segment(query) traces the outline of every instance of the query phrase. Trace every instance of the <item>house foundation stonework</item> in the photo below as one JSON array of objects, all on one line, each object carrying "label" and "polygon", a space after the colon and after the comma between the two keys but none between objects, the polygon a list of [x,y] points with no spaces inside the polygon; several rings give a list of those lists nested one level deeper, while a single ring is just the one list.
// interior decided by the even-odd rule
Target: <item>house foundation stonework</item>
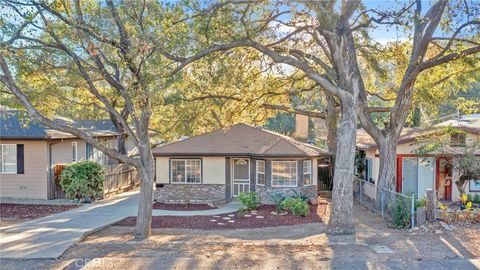
[{"label": "house foundation stonework", "polygon": [[261,199],[263,204],[274,204],[274,201],[272,199],[273,194],[280,193],[286,197],[290,196],[295,195],[294,191],[300,194],[304,195],[308,195],[311,199],[315,199],[317,195],[317,186],[315,185],[308,186],[290,187],[275,187],[256,185],[256,191],[259,195]]},{"label": "house foundation stonework", "polygon": [[226,202],[225,194],[226,190],[226,185],[216,184],[166,184],[162,187],[157,187],[155,191],[155,199],[157,202],[168,203],[173,203],[208,204],[216,206],[217,205],[225,204]]}]

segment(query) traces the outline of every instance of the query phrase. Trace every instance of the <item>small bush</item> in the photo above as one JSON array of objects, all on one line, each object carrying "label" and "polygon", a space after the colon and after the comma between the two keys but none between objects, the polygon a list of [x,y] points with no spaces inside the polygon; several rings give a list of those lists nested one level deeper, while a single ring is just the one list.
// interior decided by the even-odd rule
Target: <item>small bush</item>
[{"label": "small bush", "polygon": [[286,210],[294,215],[299,216],[306,217],[309,213],[309,207],[307,202],[299,198],[295,198],[291,197],[286,199],[281,203],[281,208]]},{"label": "small bush", "polygon": [[255,210],[259,206],[261,205],[261,201],[260,198],[256,192],[254,192],[242,193],[244,192],[240,193],[238,197],[241,203],[246,206],[248,210]]},{"label": "small bush", "polygon": [[274,203],[276,208],[275,210],[278,214],[283,212],[285,209],[282,208],[282,203],[286,198],[282,193],[278,192],[271,195],[271,199]]},{"label": "small bush", "polygon": [[388,205],[388,207],[392,215],[392,219],[391,223],[392,227],[397,228],[405,228],[409,226],[410,226],[410,220],[411,216],[410,209],[410,202],[409,200],[402,197],[400,197]]},{"label": "small bush", "polygon": [[479,194],[475,194],[473,198],[473,202],[479,204],[480,204],[480,195]]},{"label": "small bush", "polygon": [[472,194],[468,194],[467,197],[467,202],[473,202],[474,197],[473,196]]},{"label": "small bush", "polygon": [[60,178],[60,184],[67,197],[73,199],[92,198],[99,197],[103,194],[104,172],[103,167],[97,163],[92,161],[81,161],[67,165],[62,172]]}]

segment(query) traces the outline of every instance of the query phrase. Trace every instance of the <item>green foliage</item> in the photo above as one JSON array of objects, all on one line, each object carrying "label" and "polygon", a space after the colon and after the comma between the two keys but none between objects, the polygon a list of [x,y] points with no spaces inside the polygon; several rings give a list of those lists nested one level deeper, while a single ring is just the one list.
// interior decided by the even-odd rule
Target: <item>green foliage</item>
[{"label": "green foliage", "polygon": [[293,136],[293,135],[295,131],[295,118],[293,114],[285,112],[281,112],[276,115],[275,116],[268,119],[264,126],[266,129],[282,134],[289,136]]},{"label": "green foliage", "polygon": [[238,197],[241,203],[246,206],[248,210],[254,210],[259,206],[261,205],[261,200],[259,196],[256,192],[251,192],[243,193],[244,192],[240,193]]},{"label": "green foliage", "polygon": [[282,207],[282,203],[286,198],[282,193],[278,192],[273,194],[270,197],[273,202],[274,202],[276,209],[276,213],[280,213],[284,211],[284,210]]},{"label": "green foliage", "polygon": [[95,162],[91,161],[82,161],[70,164],[65,167],[61,174],[61,179],[60,184],[63,190],[66,194],[68,198],[73,198],[77,199],[86,198],[93,198],[101,196],[103,194],[104,170],[102,166]]},{"label": "green foliage", "polygon": [[479,194],[475,194],[472,201],[475,203],[479,204],[480,202],[480,195]]},{"label": "green foliage", "polygon": [[355,167],[357,168],[358,174],[362,175],[366,168],[365,159],[365,151],[362,151],[360,150],[355,152]]},{"label": "green foliage", "polygon": [[308,215],[309,213],[309,207],[307,202],[299,198],[295,198],[291,197],[282,201],[281,206],[281,208],[293,214],[294,215],[304,217]]},{"label": "green foliage", "polygon": [[392,218],[391,223],[392,227],[397,228],[405,228],[409,226],[410,226],[411,213],[410,208],[410,200],[402,197],[399,197],[388,205],[389,211],[391,212]]},{"label": "green foliage", "polygon": [[310,199],[310,195],[306,194],[303,194],[293,189],[291,189],[293,193],[293,195],[289,197],[296,199],[299,199],[303,201],[308,203],[308,202]]},{"label": "green foliage", "polygon": [[426,207],[428,200],[426,197],[423,197],[419,198],[419,199],[415,201],[415,210],[420,207]]}]

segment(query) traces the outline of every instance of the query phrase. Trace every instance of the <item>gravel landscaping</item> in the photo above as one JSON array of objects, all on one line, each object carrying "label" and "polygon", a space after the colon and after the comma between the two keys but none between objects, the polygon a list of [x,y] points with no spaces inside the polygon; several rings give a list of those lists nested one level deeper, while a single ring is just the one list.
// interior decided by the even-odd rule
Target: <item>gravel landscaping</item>
[{"label": "gravel landscaping", "polygon": [[[188,217],[166,216],[154,216],[152,219],[152,228],[175,228],[198,229],[208,230],[227,229],[235,229],[258,228],[292,225],[312,223],[320,223],[324,221],[327,210],[327,204],[320,204],[316,205],[310,205],[310,213],[305,217],[299,217],[289,214],[281,216],[270,214],[275,210],[275,206],[260,206],[256,211],[246,212],[244,216],[240,217],[238,213],[234,213],[211,216],[194,216]],[[129,217],[113,225],[117,226],[135,226],[136,221],[136,217]]]},{"label": "gravel landscaping", "polygon": [[0,203],[0,217],[10,219],[33,219],[55,214],[73,209],[78,207],[81,205],[64,205],[26,204]]},{"label": "gravel landscaping", "polygon": [[206,204],[169,204],[158,202],[157,202],[153,204],[153,209],[163,210],[184,211],[209,210],[217,208]]}]

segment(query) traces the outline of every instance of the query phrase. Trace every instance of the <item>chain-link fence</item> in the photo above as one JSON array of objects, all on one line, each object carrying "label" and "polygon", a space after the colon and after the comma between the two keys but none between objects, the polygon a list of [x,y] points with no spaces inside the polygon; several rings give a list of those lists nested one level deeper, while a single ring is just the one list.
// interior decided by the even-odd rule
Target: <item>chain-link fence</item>
[{"label": "chain-link fence", "polygon": [[395,226],[411,227],[412,229],[415,225],[415,194],[407,195],[391,191],[359,178],[355,177],[353,187],[353,195],[355,200],[363,206],[380,215],[385,220],[390,223],[396,223]]}]

